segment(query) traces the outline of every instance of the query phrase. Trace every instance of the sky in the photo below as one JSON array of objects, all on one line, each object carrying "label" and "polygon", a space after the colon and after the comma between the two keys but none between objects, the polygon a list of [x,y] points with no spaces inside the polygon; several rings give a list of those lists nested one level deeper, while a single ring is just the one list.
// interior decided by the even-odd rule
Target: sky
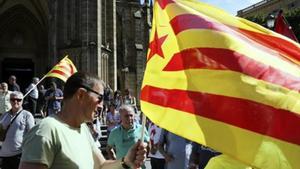
[{"label": "sky", "polygon": [[[236,15],[238,10],[244,9],[245,8],[258,2],[262,1],[263,0],[198,0],[207,3],[222,9],[228,12],[233,15]],[[144,0],[139,0],[142,2],[140,3],[144,2]]]}]

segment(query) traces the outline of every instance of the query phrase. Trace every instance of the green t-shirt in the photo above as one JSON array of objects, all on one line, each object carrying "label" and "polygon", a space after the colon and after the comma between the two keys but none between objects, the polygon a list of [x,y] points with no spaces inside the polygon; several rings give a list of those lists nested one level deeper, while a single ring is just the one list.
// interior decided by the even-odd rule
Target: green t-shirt
[{"label": "green t-shirt", "polygon": [[[133,128],[128,130],[123,129],[123,128],[121,125],[111,131],[111,132],[108,139],[108,145],[115,148],[116,150],[116,158],[118,159],[122,159],[120,158],[125,157],[129,149],[139,140],[141,136],[141,132],[142,126],[138,124],[135,124]],[[147,131],[145,130],[144,140],[145,142],[149,142],[149,136]]]},{"label": "green t-shirt", "polygon": [[97,148],[94,143],[89,130],[86,124],[82,124],[80,128],[74,128],[59,120],[57,116],[48,117],[40,122],[40,124],[36,125],[27,135],[24,140],[23,145],[22,157],[21,161],[25,162],[45,164],[51,169],[90,169],[94,168],[94,164],[93,155]]}]

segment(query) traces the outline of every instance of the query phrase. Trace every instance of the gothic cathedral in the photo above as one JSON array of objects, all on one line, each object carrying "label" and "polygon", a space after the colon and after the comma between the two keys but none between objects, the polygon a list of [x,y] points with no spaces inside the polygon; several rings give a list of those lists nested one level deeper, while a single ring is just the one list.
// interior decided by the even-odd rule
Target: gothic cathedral
[{"label": "gothic cathedral", "polygon": [[134,95],[138,96],[145,66],[146,55],[148,46],[149,32],[151,25],[151,3],[146,0],[143,4],[138,0],[28,0],[0,0],[0,82],[7,81],[9,75],[13,74],[17,76],[18,82],[23,90],[30,82],[32,77],[36,76],[41,78],[61,59],[67,54],[79,70],[94,73],[101,77],[113,90],[118,89],[122,90],[130,87]]}]

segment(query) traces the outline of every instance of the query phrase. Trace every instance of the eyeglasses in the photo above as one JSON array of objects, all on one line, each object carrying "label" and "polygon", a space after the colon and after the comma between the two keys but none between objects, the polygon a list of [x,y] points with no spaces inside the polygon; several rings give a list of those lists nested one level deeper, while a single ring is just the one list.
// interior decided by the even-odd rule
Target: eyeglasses
[{"label": "eyeglasses", "polygon": [[15,101],[20,102],[23,100],[21,99],[15,98],[11,98],[10,101],[15,102]]},{"label": "eyeglasses", "polygon": [[85,85],[81,85],[79,86],[87,90],[88,91],[93,93],[97,95],[98,97],[97,96],[98,100],[98,104],[100,104],[102,102],[103,98],[103,94],[101,94],[89,87]]}]

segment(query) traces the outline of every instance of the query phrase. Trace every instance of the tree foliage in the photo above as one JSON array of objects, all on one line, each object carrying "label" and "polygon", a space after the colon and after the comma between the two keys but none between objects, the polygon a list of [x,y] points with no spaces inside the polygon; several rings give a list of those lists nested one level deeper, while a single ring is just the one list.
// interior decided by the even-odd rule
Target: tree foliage
[{"label": "tree foliage", "polygon": [[257,15],[253,16],[244,18],[246,19],[256,23],[266,27],[266,17],[264,17],[261,15]]}]

